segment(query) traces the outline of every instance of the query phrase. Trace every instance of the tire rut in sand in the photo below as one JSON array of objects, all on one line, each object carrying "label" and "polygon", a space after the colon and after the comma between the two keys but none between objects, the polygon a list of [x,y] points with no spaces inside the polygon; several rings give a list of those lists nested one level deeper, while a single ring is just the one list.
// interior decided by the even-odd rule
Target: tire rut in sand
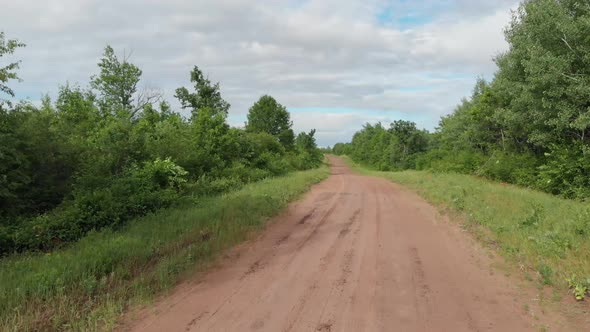
[{"label": "tire rut in sand", "polygon": [[[323,278],[324,274],[334,262],[334,260],[342,247],[346,245],[345,241],[350,233],[350,227],[357,221],[361,210],[357,209],[349,219],[341,227],[338,231],[336,236],[324,255],[319,260],[319,265],[318,270],[313,273],[313,277],[309,278],[312,280],[304,293],[300,297],[295,305],[291,308],[285,329],[282,331],[292,331],[308,301],[314,296],[319,287],[319,282],[324,282]],[[310,241],[313,235],[318,233],[319,229],[328,219],[331,215],[325,215],[318,223],[318,227],[316,227],[309,238],[307,238],[305,242]],[[331,294],[335,285],[332,286],[330,293]],[[348,245],[351,247],[354,245],[350,244]],[[331,213],[333,213],[334,209],[333,208]]]},{"label": "tire rut in sand", "polygon": [[[458,226],[436,218],[436,210],[417,196],[384,179],[352,174],[340,158],[330,157],[332,176],[316,186],[300,201],[290,205],[286,211],[274,220],[258,238],[235,249],[238,253],[198,279],[200,283],[186,283],[171,295],[159,301],[154,309],[143,316],[131,330],[144,332],[157,331],[391,331],[536,331],[545,317],[532,318],[522,311],[522,291],[513,287],[514,281],[501,273],[489,274],[492,261]],[[587,325],[572,327],[560,324],[564,320],[553,320],[549,330],[565,331],[588,330]]]}]

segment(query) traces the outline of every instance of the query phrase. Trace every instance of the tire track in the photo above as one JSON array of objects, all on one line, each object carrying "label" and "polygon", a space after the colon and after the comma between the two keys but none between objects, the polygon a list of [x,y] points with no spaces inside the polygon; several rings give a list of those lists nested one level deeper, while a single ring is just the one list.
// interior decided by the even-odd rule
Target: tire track
[{"label": "tire track", "polygon": [[301,201],[291,205],[281,216],[277,217],[259,237],[236,248],[227,260],[198,279],[198,284],[187,283],[162,300],[140,320],[130,325],[134,331],[290,331],[469,331],[485,328],[500,331],[532,331],[532,322],[515,302],[520,293],[511,288],[511,280],[500,273],[489,274],[490,259],[481,251],[472,250],[472,242],[459,230],[455,232],[452,224],[435,220],[436,210],[416,196],[383,179],[352,174],[340,159],[330,157],[333,175],[312,189]]}]

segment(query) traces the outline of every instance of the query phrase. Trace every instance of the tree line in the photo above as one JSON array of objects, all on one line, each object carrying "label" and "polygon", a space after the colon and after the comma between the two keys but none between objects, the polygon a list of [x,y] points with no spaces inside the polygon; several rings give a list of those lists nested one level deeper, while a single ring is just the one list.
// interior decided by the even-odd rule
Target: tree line
[{"label": "tree line", "polygon": [[[106,227],[119,228],[131,219],[174,204],[185,196],[197,197],[224,192],[253,181],[319,166],[323,157],[316,145],[313,131],[295,136],[289,112],[271,96],[263,96],[250,108],[245,129],[230,127],[226,121],[230,105],[222,96],[219,84],[212,82],[196,65],[190,73],[191,86],[176,88],[175,95],[183,109],[191,112],[188,118],[173,110],[157,91],[139,88],[142,71],[126,57],[118,57],[108,45],[98,65],[98,74],[92,76],[88,88],[70,84],[61,85],[54,101],[45,95],[39,107],[28,102],[13,103],[14,92],[9,86],[10,80],[17,80],[18,60],[0,68],[0,121],[0,255],[27,250],[49,250],[79,239],[91,231]],[[0,59],[13,53],[25,45],[0,33]]]},{"label": "tree line", "polygon": [[479,79],[470,97],[463,100],[450,115],[443,117],[433,133],[417,129],[413,122],[397,121],[387,128],[381,124],[367,125],[354,135],[351,143],[334,145],[333,152],[341,154],[348,154],[355,160],[383,170],[428,169],[439,171],[469,173],[537,189],[569,198],[590,198],[590,23],[590,2],[567,0],[530,0],[521,3],[504,32],[510,49],[495,58],[498,69],[491,81]]}]

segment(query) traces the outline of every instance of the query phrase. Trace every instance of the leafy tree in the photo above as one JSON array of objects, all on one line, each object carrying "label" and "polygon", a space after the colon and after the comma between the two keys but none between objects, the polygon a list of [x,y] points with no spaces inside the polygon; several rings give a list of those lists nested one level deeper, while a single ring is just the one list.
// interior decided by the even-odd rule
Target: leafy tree
[{"label": "leafy tree", "polygon": [[590,27],[587,22],[590,17],[588,4],[577,1],[536,0],[523,2],[520,6],[506,32],[506,38],[511,47],[509,51],[497,58],[498,70],[495,85],[506,102],[500,115],[503,123],[509,131],[520,132],[527,136],[527,141],[535,146],[541,154],[557,141],[578,141],[588,143],[588,136],[590,132],[590,94],[587,88],[590,83],[590,59],[585,55],[590,52],[589,39]]},{"label": "leafy tree", "polygon": [[317,147],[315,139],[315,134],[316,130],[312,129],[309,133],[302,132],[298,134],[297,138],[296,139],[296,146],[304,150],[309,150],[313,149]]},{"label": "leafy tree", "polygon": [[91,91],[82,89],[78,86],[72,86],[68,84],[60,87],[55,104],[55,110],[57,113],[59,130],[68,135],[65,135],[75,140],[86,139],[96,126],[101,120],[101,115],[96,103],[96,97]]},{"label": "leafy tree", "polygon": [[136,92],[138,83],[140,79],[142,72],[138,67],[128,62],[128,58],[125,56],[122,63],[115,54],[114,50],[111,46],[107,46],[104,51],[103,57],[98,65],[100,69],[100,74],[91,78],[91,86],[95,89],[99,91],[103,103],[108,107],[122,107],[131,111],[133,96]]},{"label": "leafy tree", "polygon": [[414,157],[418,154],[426,151],[428,147],[428,133],[417,129],[415,123],[409,121],[397,120],[392,123],[388,131],[393,137],[389,149],[391,156],[391,161],[394,167],[402,169],[411,168],[415,167]]},{"label": "leafy tree", "polygon": [[147,105],[159,101],[161,97],[159,93],[151,91],[146,91],[138,92],[138,85],[143,71],[133,64],[128,62],[130,56],[124,55],[122,61],[116,56],[114,50],[111,46],[107,46],[104,51],[103,56],[98,65],[100,70],[99,74],[91,78],[91,87],[99,92],[101,108],[107,112],[113,113],[122,110],[129,114],[132,117]]},{"label": "leafy tree", "polygon": [[573,0],[530,0],[522,2],[505,32],[510,49],[496,58],[498,70],[491,83],[479,79],[470,98],[464,99],[451,114],[443,117],[435,133],[429,134],[414,129],[411,124],[397,121],[386,133],[380,124],[366,126],[354,135],[349,151],[354,159],[382,169],[392,166],[396,169],[412,167],[472,173],[531,187],[572,198],[590,198],[589,184],[590,128],[590,59],[590,7],[587,3]]},{"label": "leafy tree", "polygon": [[231,155],[238,150],[237,143],[232,137],[232,132],[229,126],[225,121],[226,117],[225,113],[215,111],[207,107],[199,110],[192,122],[191,135],[193,138],[193,144],[192,148],[196,153],[191,166],[187,166],[187,169],[198,176],[202,175],[206,173],[217,172],[226,167],[231,163]]},{"label": "leafy tree", "polygon": [[[314,132],[300,134],[297,149],[285,149],[294,142],[288,111],[276,103],[288,125],[272,134],[229,127],[226,121],[229,104],[221,98],[219,84],[212,85],[196,67],[191,74],[196,90],[193,94],[182,88],[176,92],[184,107],[192,108],[192,117],[188,119],[172,111],[168,103],[151,98],[137,89],[142,72],[125,57],[121,60],[116,57],[112,48],[107,47],[99,65],[100,73],[91,79],[91,90],[68,84],[61,86],[55,102],[45,96],[40,107],[22,102],[9,109],[0,108],[0,256],[15,251],[50,250],[65,243],[77,240],[93,229],[122,226],[130,219],[176,203],[187,187],[195,196],[225,192],[245,183],[294,170],[313,167],[321,162],[321,154],[315,145]],[[3,41],[5,54],[21,44]],[[12,79],[17,65],[5,68]]]},{"label": "leafy tree", "polygon": [[351,143],[336,143],[332,148],[332,153],[333,153],[337,155],[349,155],[351,152],[351,147],[352,149]]},{"label": "leafy tree", "polygon": [[[3,67],[0,67],[0,92],[7,94],[12,97],[14,97],[14,92],[7,84],[9,80],[19,80],[17,73],[15,72],[19,67],[21,61],[16,61],[18,62],[13,62]],[[26,45],[15,39],[6,39],[4,32],[0,32],[0,58],[7,55],[13,54],[17,48],[26,46]],[[10,107],[11,103],[7,100],[0,99],[0,109],[2,108],[2,104],[5,103]]]},{"label": "leafy tree", "polygon": [[8,216],[13,217],[27,207],[26,202],[21,198],[20,194],[26,191],[31,181],[30,173],[28,171],[30,168],[30,163],[22,148],[27,142],[19,135],[18,130],[19,123],[24,115],[19,112],[8,112],[0,108],[0,225]]},{"label": "leafy tree", "polygon": [[250,132],[260,132],[267,133],[274,136],[287,148],[292,148],[294,141],[294,133],[292,129],[292,122],[290,119],[290,115],[286,108],[275,100],[272,96],[264,95],[251,107],[247,116],[248,120],[246,124],[246,130]]},{"label": "leafy tree", "polygon": [[316,142],[315,137],[316,130],[312,129],[309,133],[302,132],[298,134],[295,140],[295,145],[301,156],[301,159],[303,159],[301,168],[310,168],[318,166],[322,160],[322,154],[318,148]]},{"label": "leafy tree", "polygon": [[180,101],[183,109],[191,109],[192,117],[196,118],[198,113],[201,109],[208,108],[213,114],[222,113],[226,116],[231,105],[221,97],[219,83],[213,84],[211,82],[208,78],[204,76],[201,70],[196,65],[191,72],[190,76],[190,80],[194,85],[195,92],[192,93],[187,89],[183,87],[176,89],[175,97]]}]

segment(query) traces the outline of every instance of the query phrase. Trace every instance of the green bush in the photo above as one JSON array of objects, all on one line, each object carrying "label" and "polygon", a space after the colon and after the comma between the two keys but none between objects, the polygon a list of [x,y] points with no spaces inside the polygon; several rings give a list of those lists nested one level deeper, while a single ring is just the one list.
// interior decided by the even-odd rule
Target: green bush
[{"label": "green bush", "polygon": [[491,155],[485,163],[484,163],[477,169],[476,174],[481,175],[496,180],[526,186],[530,186],[534,185],[537,174],[538,159],[531,154],[524,153],[520,154],[510,153],[502,151],[494,151]]},{"label": "green bush", "polygon": [[[233,128],[226,122],[230,105],[222,97],[219,84],[211,82],[196,65],[190,73],[191,88],[178,87],[175,95],[183,108],[191,112],[189,118],[171,110],[168,102],[140,104],[141,97],[136,89],[141,78],[142,71],[132,63],[118,59],[114,50],[107,45],[98,66],[99,73],[92,76],[89,89],[66,85],[60,87],[55,102],[45,96],[40,106],[25,102],[14,105],[0,102],[0,227],[0,255],[15,251],[48,250],[78,239],[91,230],[124,225],[129,219],[171,205],[189,188],[197,196],[222,193],[251,182],[286,173],[295,169],[307,169],[320,164],[308,155],[321,157],[312,132],[299,134],[296,146],[290,116],[286,109],[270,96],[265,96],[251,108],[246,129]],[[303,156],[296,167],[284,156],[301,152]],[[9,49],[0,47],[0,56]],[[4,41],[0,32],[0,44]]]},{"label": "green bush", "polygon": [[244,183],[248,183],[258,181],[266,178],[272,175],[268,170],[253,167],[249,167],[242,163],[234,163],[231,167],[224,169],[221,176],[228,178],[237,178]]},{"label": "green bush", "polygon": [[271,174],[276,176],[283,175],[292,170],[289,164],[281,155],[273,154],[266,152],[260,157],[265,160],[265,166],[264,168],[269,170]]},{"label": "green bush", "polygon": [[130,219],[171,205],[179,199],[181,190],[186,182],[187,172],[168,159],[164,160],[157,159],[152,162],[147,162],[140,166],[134,166],[122,175],[109,181],[108,185],[98,188],[86,188],[74,192],[71,200],[66,201],[59,207],[53,211],[35,217],[16,227],[0,229],[0,254],[30,250],[49,250],[80,238],[90,231],[108,227],[116,228],[122,226]]},{"label": "green bush", "polygon": [[142,300],[149,299],[178,282],[181,272],[194,271],[195,266],[201,267],[228,248],[247,238],[252,231],[259,230],[269,216],[274,215],[311,186],[328,176],[329,172],[326,166],[316,170],[304,172],[295,172],[287,176],[275,178],[249,185],[221,197],[205,198],[206,204],[193,204],[189,202],[136,219],[115,232],[108,228],[98,231],[91,231],[83,238],[70,246],[48,254],[30,253],[3,258],[0,265],[0,330],[44,331],[63,330],[85,331],[92,330],[112,330],[116,320],[120,319],[122,311]]},{"label": "green bush", "polygon": [[584,146],[552,146],[551,151],[546,154],[546,162],[539,167],[539,175],[537,185],[542,190],[569,198],[581,198],[590,197],[590,153],[589,149]]},{"label": "green bush", "polygon": [[426,170],[428,169],[441,172],[465,173],[470,174],[475,172],[484,158],[481,154],[468,150],[452,151],[433,149],[416,157],[416,168],[419,170]]},{"label": "green bush", "polygon": [[163,160],[158,158],[152,162],[147,162],[140,168],[137,167],[133,169],[133,176],[141,179],[145,179],[152,183],[159,185],[162,188],[172,188],[180,190],[187,182],[187,177],[188,173],[181,167],[177,165],[169,158]]},{"label": "green bush", "polygon": [[208,196],[215,195],[238,189],[243,186],[247,182],[243,182],[240,178],[236,177],[231,177],[213,178],[209,176],[205,175],[189,186],[188,191],[196,196]]},{"label": "green bush", "polygon": [[[15,245],[13,239],[14,230],[12,228],[15,226],[6,226],[0,225],[0,248],[14,248]],[[2,251],[0,251],[0,256],[2,253]]]},{"label": "green bush", "polygon": [[321,154],[313,154],[307,151],[300,151],[297,153],[291,153],[285,157],[287,162],[293,169],[300,170],[306,170],[311,169],[317,167],[321,164],[322,158]]}]

